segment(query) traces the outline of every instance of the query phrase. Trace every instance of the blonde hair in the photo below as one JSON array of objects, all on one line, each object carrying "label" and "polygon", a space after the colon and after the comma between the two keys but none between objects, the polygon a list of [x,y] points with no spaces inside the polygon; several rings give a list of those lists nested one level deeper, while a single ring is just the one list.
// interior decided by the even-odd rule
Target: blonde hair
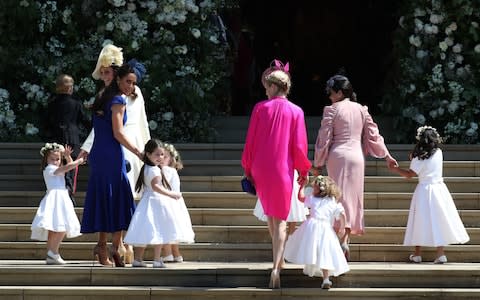
[{"label": "blonde hair", "polygon": [[341,192],[337,185],[335,183],[333,179],[328,176],[324,176],[320,175],[315,177],[314,177],[312,181],[312,185],[315,185],[319,187],[320,192],[318,195],[314,195],[314,196],[321,197],[334,197],[338,203],[338,200],[341,196]]},{"label": "blonde hair", "polygon": [[262,76],[262,83],[271,85],[272,84],[276,85],[276,86],[288,95],[289,92],[291,87],[291,82],[290,75],[284,71],[270,67],[266,70],[264,72]]},{"label": "blonde hair", "polygon": [[169,152],[171,159],[169,166],[175,168],[177,171],[183,169],[183,164],[179,153],[175,148],[173,144],[165,143],[164,144],[164,149]]},{"label": "blonde hair", "polygon": [[64,74],[60,74],[56,79],[56,93],[61,94],[71,94],[73,91],[74,80],[73,79],[70,75]]}]

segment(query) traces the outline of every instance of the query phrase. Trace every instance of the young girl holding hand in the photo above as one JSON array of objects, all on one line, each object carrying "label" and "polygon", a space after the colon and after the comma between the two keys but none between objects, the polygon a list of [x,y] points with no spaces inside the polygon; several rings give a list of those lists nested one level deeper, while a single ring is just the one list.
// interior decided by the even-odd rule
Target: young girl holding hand
[{"label": "young girl holding hand", "polygon": [[[165,245],[163,249],[164,253],[162,260],[165,262],[183,262],[183,257],[180,252],[178,244],[179,243],[193,243],[195,234],[194,235],[190,216],[182,196],[179,200],[174,203],[174,207],[176,216],[175,218],[177,225],[179,235],[177,241],[178,243],[174,244]],[[161,167],[166,179],[174,192],[180,192],[180,179],[177,171],[183,169],[183,164],[179,153],[172,144],[164,143],[165,150],[165,156]]]},{"label": "young girl holding hand", "polygon": [[442,264],[448,261],[444,251],[444,246],[450,244],[462,244],[469,241],[469,237],[460,218],[450,193],[443,180],[442,174],[443,170],[443,154],[439,146],[441,138],[436,129],[429,126],[423,126],[417,129],[416,138],[417,142],[411,155],[410,169],[403,169],[397,166],[389,169],[406,178],[418,176],[418,184],[412,198],[404,241],[404,246],[415,246],[415,253],[409,256],[409,262],[422,263],[421,246],[436,247],[436,255],[435,264]]},{"label": "young girl holding hand", "polygon": [[309,196],[305,198],[304,190],[305,186],[302,187],[299,193],[299,200],[305,201],[305,205],[310,208],[310,216],[289,238],[286,243],[285,250],[285,259],[293,263],[305,265],[303,271],[305,275],[311,276],[323,276],[322,288],[328,289],[333,285],[328,276],[338,276],[349,271],[348,264],[342,250],[338,239],[333,227],[333,223],[335,219],[340,220],[340,226],[339,235],[343,236],[345,229],[345,216],[344,209],[341,203],[337,202],[341,192],[330,177],[320,175],[315,177],[313,181],[313,193]]},{"label": "young girl holding hand", "polygon": [[[64,147],[56,143],[47,143],[41,148],[43,176],[47,190],[46,194],[41,201],[31,226],[31,239],[43,241],[47,241],[47,250],[46,264],[59,265],[66,263],[59,254],[59,247],[65,235],[69,238],[73,238],[81,235],[80,230],[80,224],[65,184],[65,173],[73,169],[84,161],[81,157],[74,161],[71,159],[72,148],[68,146]],[[67,160],[67,165],[62,165],[62,156]]]},{"label": "young girl holding hand", "polygon": [[180,235],[176,224],[174,208],[175,202],[182,198],[182,193],[173,190],[164,175],[161,166],[165,157],[165,149],[163,143],[155,139],[151,139],[146,143],[145,148],[144,164],[142,167],[135,188],[138,193],[143,189],[143,195],[135,211],[124,240],[128,244],[134,246],[134,260],[132,264],[133,267],[146,267],[143,257],[146,245],[154,245],[154,257],[153,268],[164,268],[165,266],[161,256],[162,247],[167,244],[176,243]]}]

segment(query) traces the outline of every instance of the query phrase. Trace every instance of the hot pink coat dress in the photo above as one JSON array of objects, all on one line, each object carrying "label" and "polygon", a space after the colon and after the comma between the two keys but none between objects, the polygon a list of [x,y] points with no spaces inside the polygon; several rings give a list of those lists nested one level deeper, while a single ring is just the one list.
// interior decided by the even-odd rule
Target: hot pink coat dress
[{"label": "hot pink coat dress", "polygon": [[242,165],[246,175],[252,177],[256,187],[257,195],[261,200],[265,215],[286,220],[290,210],[294,172],[295,168],[301,176],[306,176],[311,166],[308,156],[308,144],[303,109],[284,98],[275,98],[257,103],[252,112],[242,157]]},{"label": "hot pink coat dress", "polygon": [[343,195],[339,200],[345,208],[346,218],[346,227],[351,229],[351,234],[364,234],[364,178],[365,158],[367,154],[377,158],[384,158],[389,153],[385,145],[383,137],[379,133],[378,128],[368,111],[368,108],[348,99],[344,99],[324,108],[323,117],[316,142],[314,163],[316,167],[327,165],[328,175],[337,183]]}]

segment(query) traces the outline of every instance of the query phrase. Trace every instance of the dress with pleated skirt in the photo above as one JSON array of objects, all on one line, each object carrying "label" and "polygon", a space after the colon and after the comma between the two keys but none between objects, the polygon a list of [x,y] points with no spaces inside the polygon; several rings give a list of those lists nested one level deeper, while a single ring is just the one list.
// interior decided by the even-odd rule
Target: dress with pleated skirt
[{"label": "dress with pleated skirt", "polygon": [[54,173],[58,168],[58,166],[48,164],[43,172],[43,175],[47,190],[46,194],[41,201],[31,226],[31,239],[45,241],[48,239],[48,231],[61,232],[66,232],[66,238],[73,238],[81,235],[80,230],[80,224],[65,184],[64,174],[54,175]]},{"label": "dress with pleated skirt", "polygon": [[336,234],[333,228],[333,222],[344,210],[343,206],[332,197],[320,197],[308,196],[305,201],[305,205],[310,208],[310,216],[287,240],[285,248],[285,259],[290,262],[304,265],[304,274],[311,276],[322,276],[322,269],[329,270],[329,276],[338,276],[349,271],[349,267],[341,248]]},{"label": "dress with pleated skirt", "polygon": [[445,246],[449,244],[462,244],[468,242],[469,238],[450,193],[442,178],[443,168],[443,155],[441,149],[437,149],[433,155],[428,159],[420,160],[416,157],[411,160],[410,169],[418,175],[419,182],[412,197],[404,241],[404,246],[427,246],[434,247]]}]

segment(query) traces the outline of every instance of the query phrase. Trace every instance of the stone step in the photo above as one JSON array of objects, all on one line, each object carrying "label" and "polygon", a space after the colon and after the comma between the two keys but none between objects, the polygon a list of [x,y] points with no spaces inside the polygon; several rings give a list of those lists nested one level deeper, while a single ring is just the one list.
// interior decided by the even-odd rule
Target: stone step
[{"label": "stone step", "polygon": [[[183,194],[187,207],[192,208],[211,208],[254,209],[257,198],[243,192],[183,192]],[[364,193],[365,209],[408,209],[412,198],[412,192],[368,192]],[[45,193],[40,189],[36,191],[31,191],[18,189],[10,191],[0,191],[0,207],[37,207]],[[458,210],[471,210],[480,209],[480,192],[474,192],[468,193],[462,192],[457,193],[451,193]],[[84,203],[85,192],[79,192],[75,195],[76,203],[80,208]]]},{"label": "stone step", "polygon": [[348,300],[366,299],[370,300],[383,299],[423,299],[446,300],[465,300],[480,299],[480,289],[476,288],[371,288],[338,288],[334,287],[327,291],[318,288],[318,283],[316,287],[302,288],[284,288],[276,290],[250,287],[235,287],[231,288],[213,287],[175,287],[153,286],[128,286],[114,287],[90,286],[86,287],[72,286],[27,286],[23,285],[14,287],[8,286],[0,287],[0,300],[46,299],[61,300],[80,299],[85,300],[108,299],[136,300],[141,299],[145,300],[168,299],[176,300],[181,299],[193,299],[200,300],[223,299],[248,300],[253,299],[264,300],[325,299]]},{"label": "stone step", "polygon": [[[180,171],[180,175],[185,176],[228,176],[243,175],[243,170],[240,160],[184,160],[184,169]],[[41,173],[38,168],[31,168],[38,163],[38,159],[0,159],[0,175],[8,175],[12,174],[21,175],[36,175],[42,180]],[[443,165],[443,173],[445,177],[471,177],[480,176],[480,161],[445,161]],[[396,176],[389,171],[384,161],[366,161],[365,176]],[[87,165],[79,167],[79,175],[81,180],[87,180],[89,173],[89,167]],[[402,168],[409,168],[409,162],[404,161],[399,163]]]},{"label": "stone step", "polygon": [[[196,243],[181,245],[180,250],[185,260],[190,261],[229,262],[248,262],[271,261],[272,252],[270,243]],[[412,247],[405,247],[399,244],[351,244],[350,249],[350,260],[353,262],[405,262],[412,250],[413,251]],[[7,257],[10,259],[21,260],[44,259],[46,251],[46,247],[45,242],[0,242],[0,257]],[[454,245],[446,246],[445,249],[449,262],[459,262],[463,263],[476,262],[480,261],[480,245],[474,245],[466,244],[464,245]],[[83,242],[69,242],[66,238],[66,242],[62,243],[60,251],[65,259],[84,260],[93,260],[92,251],[95,243]],[[423,248],[422,255],[425,262],[432,262],[435,257],[435,248]],[[145,259],[153,259],[153,251],[152,247],[147,247]]]},{"label": "stone step", "polygon": [[[24,286],[38,286],[42,285],[87,287],[158,286],[193,287],[253,287],[265,289],[268,284],[271,267],[271,263],[263,262],[255,264],[251,263],[194,263],[172,264],[163,269],[152,268],[151,264],[146,268],[134,268],[128,267],[122,268],[100,267],[87,261],[72,262],[64,266],[45,266],[43,261],[17,262],[2,261],[0,268],[0,285],[5,286],[19,285]],[[342,288],[473,288],[478,287],[478,277],[480,273],[480,269],[478,264],[449,263],[444,265],[435,265],[428,263],[418,265],[402,263],[350,263],[351,270],[343,276],[332,278],[334,287],[332,291]],[[282,291],[292,288],[318,288],[321,282],[319,278],[311,278],[302,274],[302,266],[287,263],[281,273]]]},{"label": "stone step", "polygon": [[[241,158],[244,145],[243,143],[209,143],[187,144],[177,144],[175,145],[184,160],[237,160]],[[35,166],[40,164],[40,156],[39,151],[44,144],[42,143],[0,143],[0,159],[37,159]],[[442,148],[445,161],[454,160],[463,161],[470,160],[480,161],[480,145],[442,145]],[[409,154],[413,149],[413,145],[405,144],[388,144],[387,146],[392,155],[399,161],[409,161]],[[309,152],[309,157],[313,160],[314,147],[315,139],[310,139]],[[367,160],[377,160],[368,155]]]},{"label": "stone step", "polygon": [[[181,176],[182,187],[182,191],[187,192],[240,192],[241,188],[240,181],[243,176]],[[365,176],[365,192],[413,192],[417,183],[417,178],[406,179],[396,176]],[[42,176],[36,175],[0,175],[0,190],[6,191],[19,190],[39,191],[45,189]],[[451,192],[471,192],[479,192],[477,187],[480,183],[480,177],[445,177],[444,180]],[[87,182],[81,178],[78,183],[78,191],[86,191]]]},{"label": "stone step", "polygon": [[[258,220],[253,214],[253,209],[207,208],[189,208],[189,212],[193,225],[218,226],[257,226],[267,224]],[[408,215],[408,210],[394,209],[365,209],[365,226],[380,226],[399,227],[406,226]],[[30,224],[34,217],[37,209],[36,207],[0,207],[0,224]],[[480,227],[480,210],[459,210],[459,213],[465,226],[468,227]],[[81,220],[83,213],[83,207],[75,207],[78,218]]]},{"label": "stone step", "polygon": [[[236,225],[232,226],[194,225],[193,229],[195,233],[195,241],[198,243],[229,243],[233,244],[246,243],[269,243],[271,239],[268,233],[268,229],[266,225],[260,226],[242,226]],[[353,244],[402,244],[405,232],[405,227],[392,227],[385,226],[381,227],[366,227],[364,236],[353,236],[351,240]],[[0,242],[26,242],[31,241],[30,237],[31,235],[30,224],[0,224]],[[466,228],[470,238],[469,245],[480,245],[480,228]],[[86,234],[73,239],[66,239],[65,242],[93,242],[97,241],[97,236],[92,234]]]}]

